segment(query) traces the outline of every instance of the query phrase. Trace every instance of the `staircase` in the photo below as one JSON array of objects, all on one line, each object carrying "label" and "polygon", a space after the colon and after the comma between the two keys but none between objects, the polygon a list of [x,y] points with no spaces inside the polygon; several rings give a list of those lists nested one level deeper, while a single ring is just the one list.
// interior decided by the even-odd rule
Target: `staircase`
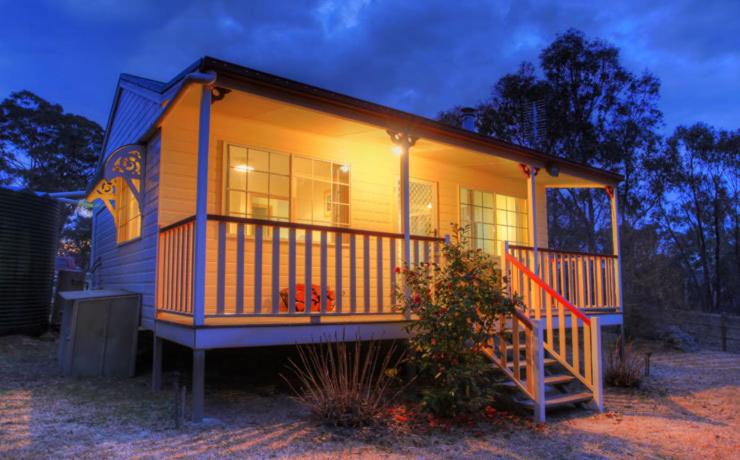
[{"label": "staircase", "polygon": [[536,422],[544,422],[547,411],[556,407],[579,405],[590,403],[599,411],[603,410],[603,394],[601,372],[601,339],[598,318],[587,316],[526,267],[523,263],[507,252],[505,256],[506,269],[510,280],[509,284],[512,294],[523,300],[525,309],[517,309],[514,313],[500,316],[488,346],[483,352],[510,380],[505,384],[519,390],[524,405],[533,408]]}]

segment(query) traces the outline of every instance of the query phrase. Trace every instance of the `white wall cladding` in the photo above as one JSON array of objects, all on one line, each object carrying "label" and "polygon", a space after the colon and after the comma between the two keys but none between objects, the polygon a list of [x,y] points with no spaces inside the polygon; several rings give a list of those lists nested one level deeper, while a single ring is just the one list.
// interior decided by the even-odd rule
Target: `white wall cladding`
[{"label": "white wall cladding", "polygon": [[[90,263],[98,265],[93,278],[95,288],[122,289],[142,294],[142,326],[153,329],[158,227],[158,197],[160,138],[158,133],[147,142],[142,193],[142,227],[141,238],[119,245],[117,244],[113,218],[104,207],[97,207],[93,224],[93,259]],[[136,143],[160,113],[161,107],[151,100],[123,89],[113,117],[105,148],[105,156],[122,145]]]}]

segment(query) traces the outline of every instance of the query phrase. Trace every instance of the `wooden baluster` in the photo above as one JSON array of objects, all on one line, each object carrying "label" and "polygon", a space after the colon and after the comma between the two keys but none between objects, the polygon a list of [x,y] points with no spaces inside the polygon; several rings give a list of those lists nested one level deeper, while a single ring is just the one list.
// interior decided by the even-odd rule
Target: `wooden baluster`
[{"label": "wooden baluster", "polygon": [[424,241],[423,244],[424,263],[429,263],[430,259],[430,245],[429,241]]},{"label": "wooden baluster", "polygon": [[328,270],[327,233],[325,230],[320,233],[321,242],[320,249],[321,254],[320,269],[320,304],[321,314],[325,315],[327,311],[327,301],[328,287],[327,289],[328,276],[327,272]]},{"label": "wooden baluster", "polygon": [[188,247],[188,265],[189,269],[188,290],[188,295],[189,299],[188,304],[188,312],[193,313],[194,293],[194,278],[193,280],[194,272],[194,246],[195,242],[194,235],[194,224],[192,221],[188,226],[188,240],[189,238]]},{"label": "wooden baluster", "polygon": [[352,314],[356,313],[357,306],[356,271],[356,234],[349,234],[350,244],[350,253],[349,257],[350,269],[350,308]]},{"label": "wooden baluster", "polygon": [[167,266],[167,281],[166,302],[166,309],[173,309],[172,301],[173,299],[173,293],[175,288],[172,275],[174,262],[173,255],[174,257],[173,251],[172,232],[168,231],[166,234],[167,248],[166,252]]},{"label": "wooden baluster", "polygon": [[255,246],[254,251],[255,256],[254,263],[254,310],[255,314],[261,314],[262,304],[262,273],[263,239],[263,225],[254,225],[255,235],[254,242]]},{"label": "wooden baluster", "polygon": [[525,370],[528,390],[531,395],[535,394],[535,380],[534,376],[535,372],[534,365],[534,355],[535,351],[534,342],[534,334],[532,329],[526,329],[526,339],[527,339],[525,352],[526,360],[526,366]]},{"label": "wooden baluster", "polygon": [[577,294],[578,302],[571,302],[577,307],[582,308],[585,304],[585,292],[584,267],[584,261],[582,257],[577,257],[576,263],[577,271],[577,275],[578,290]]},{"label": "wooden baluster", "polygon": [[413,241],[413,251],[414,249],[413,256],[413,260],[414,264],[418,264],[420,260],[419,242],[418,238]]},{"label": "wooden baluster", "polygon": [[368,235],[364,235],[363,240],[363,287],[364,313],[370,313],[370,239]]},{"label": "wooden baluster", "polygon": [[571,329],[572,333],[571,336],[572,358],[572,366],[576,374],[578,374],[580,369],[580,362],[579,351],[580,347],[578,318],[575,313],[571,312]]},{"label": "wooden baluster", "polygon": [[593,259],[593,266],[594,272],[593,276],[594,280],[594,308],[599,308],[603,303],[600,297],[602,294],[602,287],[601,289],[602,282],[600,278],[601,272],[600,263],[601,265],[601,259],[595,256],[591,259]]},{"label": "wooden baluster", "polygon": [[[541,293],[545,300],[544,305],[546,310],[547,332],[547,344],[554,349],[553,317],[552,298],[544,289],[541,289]],[[549,259],[549,257],[546,262],[545,261],[547,255],[544,251],[540,251],[542,258],[540,265],[541,276],[544,282],[552,287],[551,273]]]},{"label": "wooden baluster", "polygon": [[310,316],[312,307],[312,267],[313,269],[312,260],[312,230],[305,230],[304,271],[304,313]]},{"label": "wooden baluster", "polygon": [[226,222],[218,222],[218,256],[217,279],[217,315],[224,315],[225,281],[226,259]]},{"label": "wooden baluster", "polygon": [[396,274],[395,270],[397,265],[396,264],[396,238],[390,238],[389,243],[389,265],[390,293],[391,305],[395,305],[394,298],[395,300],[396,284]]},{"label": "wooden baluster", "polygon": [[245,239],[244,224],[237,224],[237,264],[236,271],[237,269],[236,290],[236,314],[244,314],[244,290],[245,282],[244,273]]},{"label": "wooden baluster", "polygon": [[296,228],[289,228],[289,262],[288,305],[289,315],[295,314],[296,310],[296,290],[297,266],[296,248],[297,244],[296,239]]},{"label": "wooden baluster", "polygon": [[335,304],[337,313],[342,313],[342,283],[343,279],[342,268],[343,259],[342,258],[343,234],[338,231],[335,235]]},{"label": "wooden baluster", "polygon": [[276,225],[272,227],[272,295],[271,293],[272,301],[272,314],[279,314],[280,296],[280,245],[281,241],[280,234],[280,227]]},{"label": "wooden baluster", "polygon": [[592,358],[593,362],[592,367],[592,385],[594,404],[599,412],[602,412],[604,408],[603,393],[602,371],[601,362],[601,332],[598,317],[591,317],[591,344],[593,348]]},{"label": "wooden baluster", "polygon": [[176,260],[176,282],[177,286],[176,293],[176,302],[178,311],[184,312],[183,289],[184,284],[182,278],[183,274],[182,251],[183,229],[181,226],[177,226],[175,234]]},{"label": "wooden baluster", "polygon": [[565,311],[565,307],[559,302],[557,303],[558,309],[558,319],[559,341],[559,354],[562,359],[567,360],[567,347],[566,343],[567,335],[567,331]]},{"label": "wooden baluster", "polygon": [[376,258],[376,286],[377,304],[378,312],[383,312],[384,307],[383,296],[383,239],[379,235],[376,239],[376,252],[377,250]]},{"label": "wooden baluster", "polygon": [[506,369],[508,361],[507,352],[507,343],[505,333],[506,319],[504,314],[501,313],[499,323],[499,351],[501,355],[501,359],[502,367]]},{"label": "wooden baluster", "polygon": [[583,326],[584,362],[584,376],[589,385],[592,386],[593,382],[593,376],[591,372],[592,367],[591,352],[592,354],[591,339],[591,334],[590,327],[584,323]]},{"label": "wooden baluster", "polygon": [[521,380],[520,359],[520,340],[519,322],[518,318],[513,314],[511,318],[512,330],[512,350],[513,370],[515,379],[519,381]]}]

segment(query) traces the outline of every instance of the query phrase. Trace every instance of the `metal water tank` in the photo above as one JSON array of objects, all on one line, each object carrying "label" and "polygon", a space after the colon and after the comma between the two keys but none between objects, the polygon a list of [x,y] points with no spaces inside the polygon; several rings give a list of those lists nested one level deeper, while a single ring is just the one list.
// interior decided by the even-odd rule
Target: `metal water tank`
[{"label": "metal water tank", "polygon": [[62,215],[62,204],[50,198],[40,197],[30,192],[18,191],[0,188],[0,335],[19,334],[39,335],[48,328],[52,283]]}]

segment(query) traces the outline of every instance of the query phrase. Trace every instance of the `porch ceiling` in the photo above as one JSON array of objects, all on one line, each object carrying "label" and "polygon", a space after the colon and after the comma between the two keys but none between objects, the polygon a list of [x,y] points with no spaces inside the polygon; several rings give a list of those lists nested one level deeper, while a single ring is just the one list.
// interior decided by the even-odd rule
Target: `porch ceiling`
[{"label": "porch ceiling", "polygon": [[[302,132],[344,140],[349,144],[377,145],[380,149],[386,148],[390,149],[392,145],[385,128],[298,105],[237,90],[230,93],[222,100],[217,102],[217,112],[230,117],[248,119],[271,125],[277,125],[298,133]],[[452,164],[512,179],[525,179],[518,163],[508,158],[503,152],[499,157],[492,153],[485,153],[430,139],[421,138],[412,149],[412,163],[415,156],[443,164]],[[602,185],[579,175],[561,171],[558,177],[552,177],[546,171],[541,171],[537,178],[540,184],[550,187],[594,187]],[[181,103],[196,109],[198,102],[198,97],[185,97]]]}]

